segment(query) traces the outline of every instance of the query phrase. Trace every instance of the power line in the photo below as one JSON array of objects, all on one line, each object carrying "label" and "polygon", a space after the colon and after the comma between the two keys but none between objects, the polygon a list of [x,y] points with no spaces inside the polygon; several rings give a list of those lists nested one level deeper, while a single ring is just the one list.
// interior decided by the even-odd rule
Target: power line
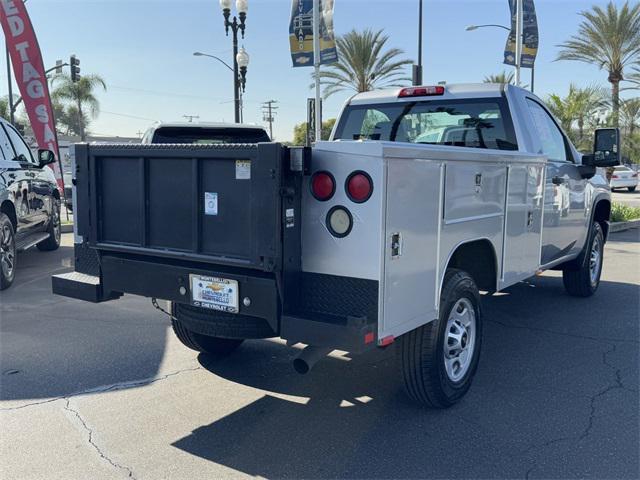
[{"label": "power line", "polygon": [[269,123],[270,137],[273,141],[273,123],[275,119],[276,111],[279,107],[273,105],[279,102],[275,100],[270,100],[262,103],[263,122],[264,121]]}]

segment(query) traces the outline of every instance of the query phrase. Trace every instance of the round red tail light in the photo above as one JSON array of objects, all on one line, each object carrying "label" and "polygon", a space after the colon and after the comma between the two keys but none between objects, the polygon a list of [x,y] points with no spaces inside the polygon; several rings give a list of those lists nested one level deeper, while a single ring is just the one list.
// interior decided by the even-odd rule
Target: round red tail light
[{"label": "round red tail light", "polygon": [[335,194],[335,181],[333,176],[329,173],[325,171],[321,171],[314,174],[311,179],[311,190],[314,197],[320,201],[327,201]]},{"label": "round red tail light", "polygon": [[371,197],[373,190],[373,184],[370,176],[365,172],[361,171],[352,172],[347,179],[346,186],[346,191],[350,200],[356,203],[362,203],[366,201]]}]

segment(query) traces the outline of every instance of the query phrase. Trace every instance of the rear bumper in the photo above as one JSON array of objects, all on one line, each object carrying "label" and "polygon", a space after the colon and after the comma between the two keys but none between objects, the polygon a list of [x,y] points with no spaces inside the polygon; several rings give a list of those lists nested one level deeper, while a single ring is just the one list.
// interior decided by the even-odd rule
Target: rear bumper
[{"label": "rear bumper", "polygon": [[[294,302],[286,302],[283,310],[276,278],[260,271],[253,271],[249,274],[234,272],[223,267],[215,271],[197,264],[193,266],[173,263],[158,263],[158,259],[133,258],[102,254],[97,275],[74,272],[54,276],[52,280],[53,293],[95,303],[116,299],[125,293],[161,299],[181,304],[191,304],[189,274],[198,274],[220,277],[238,281],[240,298],[240,309],[238,317],[256,317],[266,320],[275,334],[291,343],[303,343],[358,353],[376,346],[377,326],[377,316],[373,313],[377,308],[377,282],[309,274],[300,281],[299,298]],[[224,316],[211,311],[210,316],[212,322],[220,323]],[[366,312],[360,316],[352,312]],[[242,302],[247,297],[250,301]]]}]

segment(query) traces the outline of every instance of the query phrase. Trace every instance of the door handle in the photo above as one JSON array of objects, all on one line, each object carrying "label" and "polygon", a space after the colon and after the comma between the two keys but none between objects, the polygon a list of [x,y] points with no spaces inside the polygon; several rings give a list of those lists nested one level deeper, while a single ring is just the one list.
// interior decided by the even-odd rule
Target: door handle
[{"label": "door handle", "polygon": [[555,185],[561,185],[565,183],[565,179],[562,177],[556,176],[552,178],[552,183]]}]

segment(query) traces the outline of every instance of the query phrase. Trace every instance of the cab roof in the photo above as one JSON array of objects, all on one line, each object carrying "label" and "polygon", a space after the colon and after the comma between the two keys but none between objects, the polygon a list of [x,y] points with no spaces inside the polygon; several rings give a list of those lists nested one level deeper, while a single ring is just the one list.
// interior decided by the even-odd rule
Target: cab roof
[{"label": "cab roof", "polygon": [[419,98],[423,99],[432,100],[445,99],[443,100],[477,98],[485,98],[501,96],[506,89],[514,89],[519,88],[512,85],[505,84],[485,83],[470,83],[466,84],[457,84],[441,85],[444,89],[444,94],[438,95],[419,97],[403,97],[399,98],[399,92],[406,87],[399,88],[376,90],[360,93],[353,96],[348,103],[352,105],[380,103],[386,103],[409,102],[414,101]]}]

